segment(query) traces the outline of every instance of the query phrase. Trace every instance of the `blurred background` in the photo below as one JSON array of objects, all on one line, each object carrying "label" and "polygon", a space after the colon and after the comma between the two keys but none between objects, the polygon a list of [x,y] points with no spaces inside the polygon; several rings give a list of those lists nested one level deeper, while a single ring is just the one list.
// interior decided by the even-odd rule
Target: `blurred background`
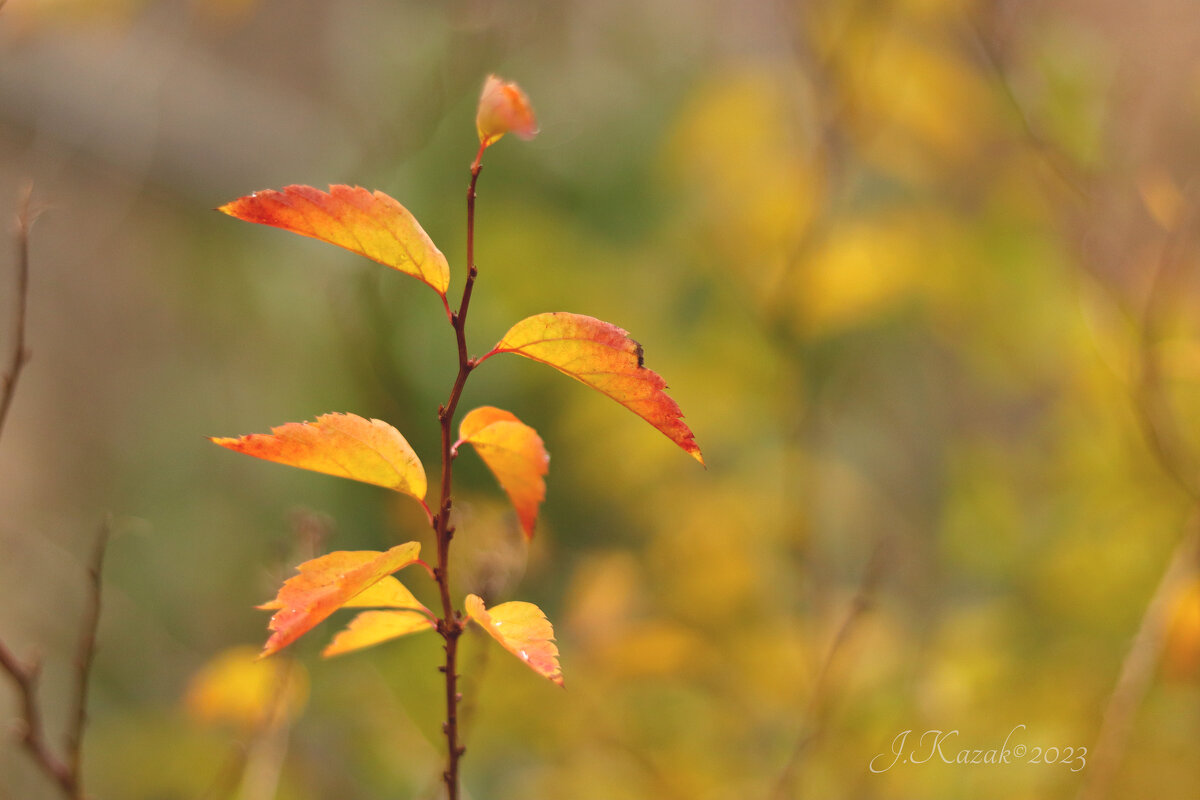
[{"label": "blurred background", "polygon": [[[13,220],[24,182],[34,183],[28,363],[0,444],[0,638],[17,653],[44,657],[42,697],[54,742],[66,726],[90,549],[105,515],[113,515],[85,754],[86,786],[96,798],[437,798],[441,790],[440,640],[427,634],[325,662],[318,657],[341,616],[291,647],[293,661],[249,662],[267,634],[261,604],[301,560],[332,549],[381,549],[428,533],[417,506],[381,490],[234,456],[204,441],[343,410],[392,422],[436,470],[438,408],[453,381],[454,341],[435,296],[415,281],[327,245],[229,219],[211,209],[249,191],[291,184],[355,183],[388,192],[410,208],[452,262],[454,293],[463,279],[464,201],[478,92],[489,71],[521,83],[537,109],[543,133],[530,144],[508,138],[489,151],[479,190],[478,266],[468,339],[482,353],[518,318],[553,309],[589,314],[628,328],[669,383],[707,457],[707,471],[620,406],[530,361],[495,358],[471,378],[463,406],[498,404],[539,429],[553,458],[537,537],[526,547],[504,498],[473,454],[458,460],[458,592],[538,602],[556,625],[567,689],[555,688],[477,634],[465,644],[466,796],[476,800],[519,798],[1195,798],[1200,790],[1200,592],[1194,551],[1200,435],[1200,292],[1195,235],[1200,207],[1200,18],[1190,0],[966,2],[950,0],[557,1],[9,0],[0,11],[0,218]],[[1000,748],[1012,730],[1030,754],[1009,765],[890,764],[898,734],[958,730],[943,750]],[[0,681],[0,799],[57,798],[18,745],[16,694]],[[0,260],[1,352],[11,353],[16,262],[6,242]]]}]

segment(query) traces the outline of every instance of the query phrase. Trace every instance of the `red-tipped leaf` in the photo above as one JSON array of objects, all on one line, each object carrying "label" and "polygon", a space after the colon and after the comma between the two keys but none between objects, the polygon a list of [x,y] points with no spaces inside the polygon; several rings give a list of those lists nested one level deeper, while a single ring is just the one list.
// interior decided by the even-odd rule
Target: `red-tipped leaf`
[{"label": "red-tipped leaf", "polygon": [[274,462],[381,486],[423,500],[427,489],[427,480],[422,464],[404,437],[392,426],[379,420],[369,420],[353,414],[334,413],[320,416],[315,422],[289,423],[273,428],[271,434],[251,434],[235,438],[211,438],[213,442],[228,449]]},{"label": "red-tipped leaf", "polygon": [[242,220],[272,226],[337,245],[412,276],[430,286],[444,298],[449,284],[449,269],[446,259],[410,212],[397,201],[381,191],[372,192],[357,186],[333,185],[325,192],[310,186],[291,185],[279,190],[262,190],[223,205],[218,210]]},{"label": "red-tipped leaf", "polygon": [[626,331],[612,324],[592,317],[564,312],[550,312],[529,317],[513,326],[494,348],[493,353],[510,352],[544,363],[610,397],[640,416],[703,464],[703,457],[690,428],[683,422],[681,408],[665,393],[666,383],[658,374],[644,367],[641,345],[627,335]]}]

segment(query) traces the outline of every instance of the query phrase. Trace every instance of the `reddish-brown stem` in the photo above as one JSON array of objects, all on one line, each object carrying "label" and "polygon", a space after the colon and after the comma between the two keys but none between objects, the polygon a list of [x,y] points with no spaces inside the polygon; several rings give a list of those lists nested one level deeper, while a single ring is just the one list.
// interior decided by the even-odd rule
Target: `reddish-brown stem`
[{"label": "reddish-brown stem", "polygon": [[458,712],[460,697],[458,690],[457,646],[465,624],[461,615],[455,608],[450,593],[449,564],[449,546],[455,530],[450,523],[452,499],[452,468],[454,456],[452,427],[456,410],[467,378],[476,364],[468,355],[465,332],[465,324],[477,271],[474,261],[474,221],[476,186],[481,167],[482,146],[471,168],[471,177],[467,195],[467,232],[466,251],[467,275],[458,311],[449,315],[456,337],[459,369],[448,400],[438,411],[441,433],[441,500],[433,525],[436,537],[437,561],[434,576],[439,588],[443,616],[437,623],[437,631],[444,638],[445,664],[439,668],[445,677],[446,717],[443,728],[447,743],[447,765],[443,775],[448,800],[459,800],[459,760],[466,750],[458,742]]}]

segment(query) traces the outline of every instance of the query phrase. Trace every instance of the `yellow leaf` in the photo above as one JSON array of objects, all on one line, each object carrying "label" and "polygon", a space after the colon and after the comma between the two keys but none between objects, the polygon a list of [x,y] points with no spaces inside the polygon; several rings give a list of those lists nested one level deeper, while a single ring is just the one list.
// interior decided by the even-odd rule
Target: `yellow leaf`
[{"label": "yellow leaf", "polygon": [[467,614],[504,647],[535,671],[558,685],[563,687],[563,680],[552,626],[540,609],[534,604],[518,601],[507,602],[486,610],[483,600],[472,593],[464,600]]},{"label": "yellow leaf", "polygon": [[485,405],[469,412],[460,423],[460,440],[471,444],[494,475],[513,503],[527,538],[532,537],[540,504],[546,498],[544,477],[548,470],[549,458],[541,438],[534,429],[526,425],[509,412]]},{"label": "yellow leaf", "polygon": [[422,464],[406,440],[395,428],[379,420],[368,420],[353,414],[334,413],[320,416],[315,422],[289,423],[272,429],[272,434],[252,434],[234,438],[211,438],[213,442],[225,448],[274,462],[381,486],[406,494],[423,501],[427,488],[427,480]]},{"label": "yellow leaf", "polygon": [[218,210],[241,220],[272,226],[337,245],[410,275],[430,286],[444,298],[449,284],[449,268],[445,257],[407,209],[385,193],[342,185],[331,185],[328,193],[309,186],[291,185],[281,190],[262,190],[223,205]]},{"label": "yellow leaf", "polygon": [[343,654],[375,645],[388,640],[409,634],[434,629],[435,622],[423,612],[413,609],[411,610],[373,610],[363,612],[356,616],[347,628],[339,633],[321,654],[327,657]]}]

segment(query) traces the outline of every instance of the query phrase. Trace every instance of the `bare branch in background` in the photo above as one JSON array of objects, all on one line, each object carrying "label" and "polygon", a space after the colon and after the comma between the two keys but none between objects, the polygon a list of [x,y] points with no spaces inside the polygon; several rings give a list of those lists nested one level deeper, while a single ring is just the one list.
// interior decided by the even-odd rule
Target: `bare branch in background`
[{"label": "bare branch in background", "polygon": [[82,774],[82,740],[87,721],[87,705],[90,673],[93,665],[96,648],[96,639],[101,609],[102,579],[102,567],[111,532],[111,522],[107,518],[102,524],[94,547],[92,559],[88,567],[89,593],[76,663],[76,687],[75,702],[67,737],[67,746],[70,768],[78,784]]},{"label": "bare branch in background", "polygon": [[833,637],[815,678],[805,715],[804,726],[771,794],[772,800],[782,800],[794,796],[792,786],[805,757],[824,732],[830,707],[834,699],[830,684],[834,666],[843,648],[874,601],[875,594],[884,576],[890,540],[882,536],[876,542],[845,616]]},{"label": "bare branch in background", "polygon": [[17,277],[16,305],[14,319],[14,339],[9,364],[4,373],[0,399],[0,435],[3,430],[16,390],[21,373],[31,356],[25,341],[29,272],[29,230],[36,216],[30,212],[32,185],[28,184],[22,192],[16,224]]},{"label": "bare branch in background", "polygon": [[1188,535],[1178,544],[1144,614],[1132,644],[1123,661],[1117,682],[1105,710],[1090,762],[1086,780],[1078,796],[1078,800],[1102,800],[1110,796],[1114,778],[1123,760],[1134,720],[1154,677],[1166,635],[1171,602],[1181,588],[1200,569],[1200,517],[1193,517]]},{"label": "bare branch in background", "polygon": [[[47,742],[37,688],[41,670],[40,660],[22,661],[0,639],[0,668],[13,680],[20,699],[21,713],[21,739],[32,760],[60,789],[68,800],[82,800],[85,796],[82,784],[82,736],[85,725],[89,678],[96,647],[96,633],[100,615],[101,569],[109,537],[109,524],[107,519],[101,528],[89,568],[90,586],[76,662],[76,680],[73,710],[66,735],[66,757],[59,757]],[[16,230],[17,260],[17,283],[14,344],[8,367],[3,375],[3,388],[0,397],[0,434],[11,407],[21,373],[31,356],[26,344],[26,329],[29,275],[29,230],[37,215],[29,210],[32,188],[30,184],[24,190],[20,201]]]},{"label": "bare branch in background", "polygon": [[1197,456],[1187,445],[1163,384],[1159,360],[1155,349],[1163,316],[1172,297],[1176,297],[1191,243],[1188,238],[1200,214],[1199,185],[1193,184],[1185,194],[1185,205],[1154,273],[1142,317],[1134,367],[1136,379],[1132,399],[1136,418],[1149,450],[1165,474],[1183,491],[1195,508],[1186,533],[1176,547],[1139,624],[1138,630],[1122,663],[1119,676],[1105,708],[1087,776],[1078,796],[1079,800],[1103,800],[1110,795],[1114,779],[1125,756],[1134,719],[1155,676],[1167,632],[1171,603],[1182,587],[1200,571],[1200,489],[1193,474]]},{"label": "bare branch in background", "polygon": [[[1165,475],[1182,491],[1194,508],[1188,527],[1167,563],[1120,668],[1119,676],[1105,707],[1087,775],[1077,800],[1105,800],[1111,793],[1113,782],[1125,755],[1135,717],[1153,681],[1166,636],[1171,601],[1188,579],[1200,572],[1200,488],[1195,477],[1195,467],[1200,461],[1200,456],[1189,447],[1166,392],[1156,348],[1163,316],[1180,289],[1180,282],[1195,244],[1191,237],[1200,216],[1200,186],[1193,182],[1184,193],[1184,203],[1155,269],[1141,316],[1132,372],[1131,400],[1136,420],[1149,451]],[[1063,153],[1040,136],[1012,90],[999,52],[980,28],[972,24],[972,33],[1005,95],[1017,113],[1030,147],[1044,158],[1049,167],[1082,201],[1085,213],[1092,217],[1098,213],[1088,177]],[[1104,281],[1099,281],[1120,306],[1120,299]]]}]

